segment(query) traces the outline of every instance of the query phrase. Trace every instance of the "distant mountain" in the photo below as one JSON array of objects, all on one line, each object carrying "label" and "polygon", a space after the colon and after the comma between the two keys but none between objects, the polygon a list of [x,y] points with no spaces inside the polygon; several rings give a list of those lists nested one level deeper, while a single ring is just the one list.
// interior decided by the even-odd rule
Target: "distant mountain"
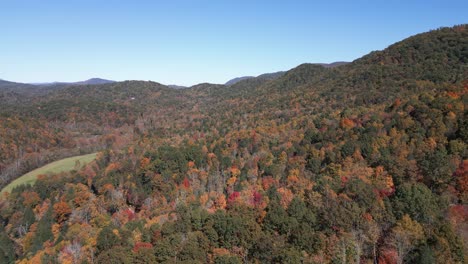
[{"label": "distant mountain", "polygon": [[283,76],[286,72],[284,71],[280,71],[272,73],[267,73],[260,75],[256,77],[257,79],[270,80],[274,80],[279,78]]},{"label": "distant mountain", "polygon": [[11,103],[16,104],[25,99],[31,97],[35,95],[43,94],[44,87],[39,87],[31,84],[11,82],[10,81],[0,80],[0,101],[3,103]]},{"label": "distant mountain", "polygon": [[312,63],[314,64],[322,66],[326,68],[332,68],[348,64],[351,62],[339,61],[338,62],[326,63]]},{"label": "distant mountain", "polygon": [[[273,80],[278,78],[284,75],[286,71],[279,71],[277,72],[271,73],[267,73],[254,77],[256,76],[249,76],[237,77],[226,82],[225,84],[226,86],[230,86],[242,81],[250,79],[257,78],[265,80]],[[350,62],[339,61],[338,62],[328,63],[311,63],[314,65],[318,65],[322,66],[326,68],[332,68],[347,64]]]},{"label": "distant mountain", "polygon": [[12,82],[4,80],[0,80],[0,94],[7,97],[7,93],[10,98],[12,97],[10,96],[18,95],[16,96],[23,95],[27,95],[31,93],[33,91],[37,90],[37,87],[33,85],[29,84],[20,83]]},{"label": "distant mountain", "polygon": [[255,78],[255,76],[244,76],[242,77],[238,77],[230,80],[225,83],[225,85],[229,86],[234,84],[238,82],[243,80]]},{"label": "distant mountain", "polygon": [[0,80],[0,89],[13,89],[20,86],[23,87],[32,87],[32,85],[28,84],[12,82],[1,79]]},{"label": "distant mountain", "polygon": [[99,78],[92,78],[84,81],[72,83],[70,84],[77,85],[95,85],[102,84],[112,83],[116,82],[112,80],[108,80]]},{"label": "distant mountain", "polygon": [[61,90],[65,88],[73,86],[96,85],[100,85],[114,83],[114,81],[96,78],[93,78],[85,81],[65,83],[67,82],[41,83],[36,83],[32,84],[24,83],[20,83],[3,80],[0,79],[0,101],[5,104],[17,104],[21,102],[24,103],[33,98],[38,96],[42,96],[49,93],[53,91]]},{"label": "distant mountain", "polygon": [[169,87],[175,89],[185,89],[189,87],[177,85],[166,85]]},{"label": "distant mountain", "polygon": [[61,82],[41,83],[32,83],[33,85],[42,86],[46,86],[65,85],[97,85],[110,83],[114,83],[116,81],[97,78],[92,78],[84,81],[72,82]]},{"label": "distant mountain", "polygon": [[282,76],[285,72],[283,71],[278,71],[280,72],[268,73],[262,74],[255,77],[256,76],[247,76],[239,77],[232,79],[225,83],[226,86],[231,86],[242,81],[248,80],[250,79],[273,80],[278,78]]}]

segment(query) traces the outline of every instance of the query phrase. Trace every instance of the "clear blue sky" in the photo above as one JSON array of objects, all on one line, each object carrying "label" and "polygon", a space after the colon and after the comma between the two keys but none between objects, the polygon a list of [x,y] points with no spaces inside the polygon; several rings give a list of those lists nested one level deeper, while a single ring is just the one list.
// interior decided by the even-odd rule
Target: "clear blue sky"
[{"label": "clear blue sky", "polygon": [[210,1],[199,0],[183,1],[176,0],[156,1],[123,0],[119,1],[89,0],[62,0],[58,1],[38,0],[0,0],[0,79],[22,82],[75,81],[96,77],[118,80],[151,80],[167,84],[191,85],[202,82],[222,83],[234,77],[286,70],[306,62],[316,62],[351,61],[374,50],[384,49],[389,45],[406,37],[443,26],[468,23],[468,0],[416,1],[405,0],[331,1],[293,1],[216,0]]}]

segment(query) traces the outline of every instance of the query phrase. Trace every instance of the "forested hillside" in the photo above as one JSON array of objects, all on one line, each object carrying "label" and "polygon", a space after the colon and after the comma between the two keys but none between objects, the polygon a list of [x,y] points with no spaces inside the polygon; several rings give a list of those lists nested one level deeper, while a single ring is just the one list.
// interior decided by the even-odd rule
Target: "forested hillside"
[{"label": "forested hillside", "polygon": [[431,31],[408,38],[381,51],[373,52],[351,63],[331,68],[305,63],[274,78],[249,78],[230,85],[201,84],[185,89],[175,89],[153,82],[128,81],[98,85],[69,86],[18,99],[1,101],[0,118],[0,167],[2,186],[21,174],[52,160],[62,157],[100,151],[96,160],[78,171],[40,176],[34,186],[21,186],[0,198],[0,263],[157,263],[466,263],[468,248],[468,122],[466,106],[468,99],[468,24]]}]

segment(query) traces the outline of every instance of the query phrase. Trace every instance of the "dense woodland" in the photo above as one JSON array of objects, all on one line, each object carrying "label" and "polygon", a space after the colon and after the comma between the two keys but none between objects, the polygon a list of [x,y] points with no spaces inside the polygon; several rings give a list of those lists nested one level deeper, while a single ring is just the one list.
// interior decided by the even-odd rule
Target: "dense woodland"
[{"label": "dense woodland", "polygon": [[306,63],[274,78],[251,78],[229,85],[200,84],[186,89],[173,89],[157,83],[130,81],[97,85],[66,86],[47,89],[0,82],[0,187],[25,172],[58,158],[100,151],[96,160],[81,169],[67,173],[40,176],[34,186],[20,186],[0,198],[0,263],[396,263],[467,263],[468,259],[468,122],[466,106],[468,101],[468,24],[416,35],[345,65],[330,68]]}]

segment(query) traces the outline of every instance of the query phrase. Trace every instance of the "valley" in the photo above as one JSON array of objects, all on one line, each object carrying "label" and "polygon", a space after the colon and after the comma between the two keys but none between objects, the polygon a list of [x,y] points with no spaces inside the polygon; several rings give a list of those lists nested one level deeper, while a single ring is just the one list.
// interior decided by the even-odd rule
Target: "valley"
[{"label": "valley", "polygon": [[0,263],[466,263],[468,247],[468,149],[468,122],[466,106],[468,102],[468,25],[462,24],[415,35],[353,61],[332,66],[306,63],[284,72],[234,79],[224,85],[205,83],[178,89],[151,81],[128,81],[93,84],[87,83],[45,86],[0,81],[0,188]]},{"label": "valley", "polygon": [[53,162],[25,174],[16,179],[6,186],[1,190],[0,195],[6,192],[10,193],[15,187],[22,185],[34,185],[35,181],[36,181],[38,176],[42,175],[53,174],[58,174],[62,172],[67,172],[73,170],[78,170],[85,165],[96,158],[96,153],[91,154],[72,157]]}]

